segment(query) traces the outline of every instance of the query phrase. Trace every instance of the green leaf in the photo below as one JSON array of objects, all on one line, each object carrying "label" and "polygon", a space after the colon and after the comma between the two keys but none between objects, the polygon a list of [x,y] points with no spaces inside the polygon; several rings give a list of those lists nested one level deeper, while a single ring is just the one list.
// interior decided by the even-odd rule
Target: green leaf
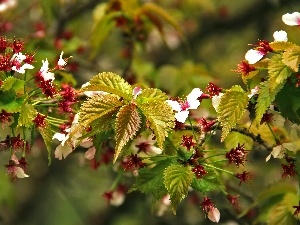
[{"label": "green leaf", "polygon": [[210,175],[206,175],[199,179],[195,178],[194,178],[191,184],[191,187],[195,190],[199,191],[205,194],[208,192],[216,190],[219,190],[223,188],[223,186],[216,177]]},{"label": "green leaf", "polygon": [[51,147],[53,142],[52,138],[54,134],[51,129],[50,125],[46,122],[46,126],[44,127],[38,127],[37,129],[38,131],[41,135],[43,139],[46,146],[46,147],[48,154],[48,165],[52,164],[51,163],[51,152],[52,148]]},{"label": "green leaf", "polygon": [[122,107],[117,114],[116,123],[116,134],[115,136],[116,142],[114,159],[114,163],[122,151],[123,148],[129,140],[133,139],[140,127],[141,123],[141,118],[137,110],[137,106],[133,104],[129,104]]},{"label": "green leaf", "polygon": [[16,91],[20,90],[24,88],[24,84],[25,84],[24,80],[19,79],[14,77],[9,77],[4,80],[2,85],[0,89],[4,91],[8,91],[11,90]]},{"label": "green leaf", "polygon": [[19,111],[19,109],[22,105],[25,98],[25,96],[17,97],[16,96],[15,92],[11,91],[4,92],[0,91],[0,111],[4,110],[8,112],[9,113],[14,113]]},{"label": "green leaf", "polygon": [[92,60],[96,55],[97,53],[100,49],[104,41],[110,33],[115,26],[115,22],[114,19],[121,14],[119,13],[121,12],[111,12],[107,14],[106,11],[106,3],[102,3],[97,6],[93,12],[94,22],[93,26],[93,30],[90,39],[90,44],[92,48],[91,54],[90,57]]},{"label": "green leaf", "polygon": [[171,160],[167,159],[167,160],[160,161],[152,168],[141,168],[135,182],[129,191],[130,192],[135,191],[139,191],[145,194],[152,194],[156,200],[160,200],[163,196],[167,194],[167,190],[164,184],[164,170],[171,164]]},{"label": "green leaf", "polygon": [[86,128],[94,121],[106,115],[116,112],[118,108],[122,106],[122,103],[117,96],[108,94],[106,95],[97,95],[93,96],[85,102],[82,105],[79,111],[79,124],[84,127]]},{"label": "green leaf", "polygon": [[230,132],[226,137],[224,141],[225,147],[229,150],[238,146],[238,144],[244,144],[245,149],[250,150],[252,149],[253,145],[253,139],[248,136],[245,135],[238,132]]},{"label": "green leaf", "polygon": [[290,48],[289,48],[283,53],[282,58],[283,63],[291,68],[294,72],[298,72],[299,71],[300,55],[300,46],[294,46]]},{"label": "green leaf", "polygon": [[259,86],[259,93],[256,106],[256,115],[255,120],[257,124],[259,124],[263,116],[263,115],[267,110],[273,101],[274,101],[277,94],[284,85],[284,83],[278,85],[275,89],[271,90],[270,87],[270,80],[269,80],[262,82]]},{"label": "green leaf", "polygon": [[176,214],[176,209],[178,204],[186,197],[188,192],[188,188],[190,185],[194,177],[194,173],[191,171],[191,167],[189,166],[185,166],[178,164],[172,164],[165,169],[164,174],[164,183],[170,195],[170,199],[172,204],[173,213]]},{"label": "green leaf", "polygon": [[83,88],[81,88],[81,91],[102,91],[117,95],[125,99],[130,100],[133,98],[132,92],[133,90],[130,84],[121,77],[119,75],[109,72],[103,72],[93,77],[90,81],[90,85],[87,86]]},{"label": "green leaf", "polygon": [[230,131],[236,124],[241,118],[248,104],[248,97],[246,93],[240,86],[236,85],[231,88],[232,89],[227,90],[225,94],[221,97],[220,103],[217,110],[218,119],[221,124],[222,128],[221,142],[222,140],[223,142],[225,138]]},{"label": "green leaf", "polygon": [[18,121],[18,126],[31,127],[33,124],[33,120],[35,117],[37,113],[37,110],[31,105],[27,103],[26,103],[22,105],[20,109],[20,115]]},{"label": "green leaf", "polygon": [[300,124],[300,102],[299,100],[300,92],[299,88],[295,87],[294,85],[290,83],[286,83],[282,90],[277,94],[276,98],[276,102],[280,110],[282,116],[289,119],[291,121],[295,123]]},{"label": "green leaf", "polygon": [[279,54],[275,55],[269,60],[268,68],[269,68],[268,72],[269,74],[270,86],[270,90],[272,91],[280,85],[280,84],[285,82],[285,81],[292,73],[291,69],[286,65],[283,62],[282,56]]},{"label": "green leaf", "polygon": [[142,112],[146,118],[148,123],[150,127],[153,131],[156,137],[157,142],[160,148],[162,149],[165,138],[168,134],[169,131],[171,131],[175,124],[174,122],[175,120],[172,108],[164,101],[158,100],[157,101],[153,101],[142,103],[137,102],[137,106]]}]

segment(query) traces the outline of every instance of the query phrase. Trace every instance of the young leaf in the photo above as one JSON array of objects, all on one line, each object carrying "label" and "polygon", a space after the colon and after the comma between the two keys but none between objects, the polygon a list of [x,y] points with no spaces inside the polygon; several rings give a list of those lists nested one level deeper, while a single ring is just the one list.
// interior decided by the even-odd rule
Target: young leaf
[{"label": "young leaf", "polygon": [[281,89],[284,85],[284,83],[278,84],[278,85],[275,89],[271,90],[270,87],[270,80],[269,80],[262,82],[259,86],[259,93],[256,106],[256,115],[255,120],[257,124],[259,124],[263,116],[263,115],[269,107],[273,101],[274,101],[277,94]]},{"label": "young leaf", "polygon": [[150,127],[153,131],[156,137],[157,141],[158,144],[160,148],[163,148],[163,143],[169,131],[171,131],[175,124],[174,123],[175,120],[172,108],[164,101],[157,101],[159,100],[155,101],[146,102],[142,104],[137,103],[138,108],[140,109],[148,121]]},{"label": "young leaf", "polygon": [[208,192],[213,191],[219,189],[219,190],[223,188],[223,186],[216,177],[207,175],[206,175],[200,179],[194,178],[191,184],[191,187],[195,190],[199,191],[205,194]]},{"label": "young leaf", "polygon": [[51,149],[53,148],[51,148],[53,141],[52,139],[53,135],[53,131],[52,133],[51,128],[47,122],[45,127],[38,127],[37,129],[38,131],[41,135],[43,139],[46,146],[46,147],[48,154],[48,163],[50,166],[51,162]]},{"label": "young leaf", "polygon": [[141,168],[139,171],[139,176],[137,176],[136,181],[133,185],[129,191],[130,192],[135,191],[139,191],[146,194],[152,194],[156,200],[160,200],[163,196],[167,194],[167,192],[166,188],[164,184],[164,170],[170,165],[172,161],[167,159],[168,160],[164,160],[157,162],[157,164],[152,168]]},{"label": "young leaf", "polygon": [[138,96],[136,100],[138,103],[139,104],[143,104],[143,103],[157,100],[164,101],[168,99],[167,95],[165,93],[158,89],[148,88],[144,89],[143,89],[141,94],[139,95]]},{"label": "young leaf", "polygon": [[248,104],[248,97],[246,93],[240,86],[236,85],[237,86],[234,86],[230,89],[226,91],[226,92],[222,97],[217,111],[219,123],[220,121],[222,128],[221,142],[222,140],[223,142],[225,138],[230,131],[232,127],[234,127],[236,124],[241,118]]},{"label": "young leaf", "polygon": [[238,132],[230,132],[226,137],[224,141],[225,147],[229,150],[238,146],[238,144],[244,144],[245,149],[250,150],[252,149],[253,143],[253,139],[248,136],[245,135]]},{"label": "young leaf", "polygon": [[117,111],[120,106],[121,108],[122,104],[122,103],[117,96],[108,94],[106,95],[97,95],[93,96],[85,102],[82,105],[80,110],[79,111],[79,124],[85,128],[89,126],[92,122],[99,118],[108,114],[110,114]]},{"label": "young leaf", "polygon": [[292,48],[298,46],[293,43],[289,42],[272,42],[268,44],[270,45],[270,47],[275,51],[285,51],[290,48]]},{"label": "young leaf", "polygon": [[9,77],[4,80],[2,85],[0,89],[4,91],[7,91],[12,90],[17,91],[24,88],[24,84],[25,84],[24,80],[19,79],[14,77]]},{"label": "young leaf", "polygon": [[20,109],[20,115],[18,121],[18,126],[31,127],[33,124],[33,120],[37,113],[37,110],[31,105],[27,103],[26,103],[22,105]]},{"label": "young leaf", "polygon": [[188,188],[190,185],[194,177],[194,173],[191,171],[191,167],[189,166],[185,166],[178,164],[172,164],[165,169],[164,174],[164,183],[170,195],[170,197],[172,205],[173,213],[176,214],[176,210],[177,206],[186,196],[188,192]]},{"label": "young leaf", "polygon": [[270,90],[272,91],[279,85],[285,81],[292,73],[291,69],[286,65],[284,64],[282,60],[282,56],[280,54],[276,54],[278,55],[275,55],[270,59],[268,67],[269,69],[268,74],[269,72],[270,86]]},{"label": "young leaf", "polygon": [[122,149],[126,144],[126,143],[134,137],[139,129],[141,124],[141,119],[139,113],[138,113],[136,105],[132,104],[129,104],[122,107],[117,114],[116,123],[116,137],[115,135],[116,143],[115,149],[114,162],[115,162],[120,153],[121,153]]},{"label": "young leaf", "polygon": [[282,58],[283,63],[291,68],[294,72],[298,72],[299,71],[300,55],[300,46],[295,46],[288,49],[283,53]]},{"label": "young leaf", "polygon": [[87,86],[81,89],[81,91],[102,91],[117,95],[125,99],[130,100],[133,98],[132,93],[133,90],[130,84],[121,77],[119,75],[109,72],[103,72],[93,77],[90,81],[90,85]]},{"label": "young leaf", "polygon": [[24,95],[20,97],[16,97],[16,96],[15,92],[11,91],[4,92],[0,91],[0,111],[4,110],[9,113],[13,113],[18,112],[20,107],[21,107],[25,98],[25,96]]}]

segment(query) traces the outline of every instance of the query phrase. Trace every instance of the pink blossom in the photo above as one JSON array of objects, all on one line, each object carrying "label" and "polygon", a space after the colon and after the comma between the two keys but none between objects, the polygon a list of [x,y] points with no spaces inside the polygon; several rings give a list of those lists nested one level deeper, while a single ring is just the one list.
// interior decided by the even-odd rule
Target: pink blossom
[{"label": "pink blossom", "polygon": [[207,214],[209,219],[213,222],[214,222],[218,223],[220,219],[220,213],[218,209],[214,207],[207,213],[209,214]]}]

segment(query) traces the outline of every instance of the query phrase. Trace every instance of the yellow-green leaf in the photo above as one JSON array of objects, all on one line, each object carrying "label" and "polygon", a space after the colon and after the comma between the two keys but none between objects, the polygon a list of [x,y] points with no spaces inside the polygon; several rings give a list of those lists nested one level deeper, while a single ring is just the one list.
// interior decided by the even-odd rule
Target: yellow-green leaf
[{"label": "yellow-green leaf", "polygon": [[2,84],[0,89],[4,91],[7,91],[13,89],[15,91],[17,91],[24,88],[24,84],[25,84],[24,80],[19,79],[14,77],[10,77],[6,78],[3,82],[3,84]]},{"label": "yellow-green leaf", "polygon": [[140,127],[141,123],[141,119],[139,113],[138,113],[136,105],[132,104],[130,104],[122,107],[117,114],[116,122],[115,126],[116,134],[115,136],[116,142],[114,159],[114,163],[122,151],[123,148],[129,140],[130,141],[135,136]]},{"label": "yellow-green leaf", "polygon": [[268,70],[270,82],[270,89],[271,91],[275,89],[278,85],[284,82],[292,73],[291,69],[285,64],[284,64],[282,56],[280,54],[276,54],[278,55],[275,55],[270,59],[268,67],[269,70]]},{"label": "yellow-green leaf", "polygon": [[27,103],[23,104],[22,105],[20,108],[20,115],[18,121],[18,126],[31,127],[33,124],[33,120],[35,117],[37,113],[37,110],[31,105]]},{"label": "yellow-green leaf", "polygon": [[117,95],[125,99],[130,100],[133,98],[132,93],[133,90],[130,84],[126,81],[120,76],[116,74],[109,72],[102,72],[104,73],[100,73],[92,78],[89,82],[90,83],[88,86],[81,88],[81,91],[102,91]]},{"label": "yellow-green leaf", "polygon": [[194,173],[191,171],[191,167],[189,166],[185,166],[178,164],[173,164],[171,165],[165,169],[164,174],[164,183],[167,190],[170,195],[171,204],[172,204],[173,213],[176,214],[176,209],[178,205],[187,195],[189,186],[190,186],[192,181],[194,177]]},{"label": "yellow-green leaf", "polygon": [[271,80],[266,80],[268,81],[262,82],[259,86],[259,93],[256,106],[256,115],[255,120],[257,124],[260,123],[261,119],[262,119],[263,115],[269,107],[273,101],[274,101],[277,94],[283,87],[284,85],[284,83],[277,84],[277,85],[278,86],[271,90],[270,85]]},{"label": "yellow-green leaf", "polygon": [[292,48],[296,46],[298,46],[293,43],[289,42],[273,42],[269,43],[270,47],[274,50],[272,51],[285,51],[290,48]]},{"label": "yellow-green leaf", "polygon": [[224,141],[224,142],[226,149],[231,150],[229,149],[235,148],[239,145],[237,144],[244,144],[245,149],[250,150],[252,149],[253,143],[253,139],[248,136],[242,134],[238,132],[230,132],[226,137]]},{"label": "yellow-green leaf", "polygon": [[43,127],[38,127],[37,129],[41,135],[44,141],[48,154],[48,163],[50,166],[51,162],[51,149],[52,149],[51,147],[53,142],[52,138],[54,134],[53,133],[51,129],[51,128],[47,122],[46,121],[46,125]]},{"label": "yellow-green leaf", "polygon": [[217,110],[218,120],[221,123],[222,129],[221,141],[224,141],[225,138],[230,131],[236,124],[241,118],[248,104],[248,98],[247,94],[240,86],[236,85],[231,88],[232,89],[227,90],[225,94],[221,97],[220,103]]},{"label": "yellow-green leaf", "polygon": [[146,102],[142,104],[137,104],[139,108],[145,116],[150,127],[153,131],[156,137],[157,142],[160,148],[163,148],[163,143],[165,139],[165,138],[175,125],[175,120],[173,111],[171,107],[164,101],[157,100],[155,101]]},{"label": "yellow-green leaf", "polygon": [[96,95],[91,98],[82,104],[82,105],[79,111],[79,124],[85,128],[89,126],[93,121],[113,112],[117,112],[118,108],[122,106],[122,103],[117,96],[108,94],[106,95]]},{"label": "yellow-green leaf", "polygon": [[299,71],[300,55],[300,46],[295,46],[293,47],[288,49],[283,53],[282,58],[283,63],[291,68],[294,72],[298,72]]},{"label": "yellow-green leaf", "polygon": [[143,89],[141,94],[139,95],[138,96],[136,100],[138,103],[139,104],[143,104],[143,103],[157,100],[164,101],[168,99],[167,95],[165,93],[158,89],[148,88],[144,89]]}]

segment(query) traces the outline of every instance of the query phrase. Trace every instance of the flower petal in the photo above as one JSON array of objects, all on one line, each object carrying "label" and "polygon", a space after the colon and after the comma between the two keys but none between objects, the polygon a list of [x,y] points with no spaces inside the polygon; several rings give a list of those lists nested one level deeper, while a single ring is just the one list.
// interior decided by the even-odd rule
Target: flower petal
[{"label": "flower petal", "polygon": [[287,42],[288,40],[287,33],[285,31],[281,30],[280,31],[276,31],[273,33],[274,41],[277,42]]},{"label": "flower petal", "polygon": [[300,25],[300,14],[299,12],[295,12],[291,14],[290,13],[284,14],[282,17],[282,21],[287,25],[292,26],[296,26]]},{"label": "flower petal", "polygon": [[220,213],[218,209],[216,208],[211,209],[208,213],[208,217],[212,222],[216,222],[218,223],[220,219]]},{"label": "flower petal", "polygon": [[21,178],[30,177],[26,174],[25,174],[24,170],[21,168],[17,166],[14,168],[15,175],[19,178]]},{"label": "flower petal", "polygon": [[92,160],[94,157],[96,152],[96,148],[94,146],[90,148],[85,152],[84,157],[85,158],[89,160]]},{"label": "flower petal", "polygon": [[[197,100],[203,93],[199,88],[194,88],[187,97],[187,100],[190,105],[192,105],[191,103],[195,102],[196,101],[200,102]],[[197,108],[199,106],[198,104]]]},{"label": "flower petal", "polygon": [[178,112],[181,111],[181,105],[176,101],[170,100],[166,100],[166,102],[170,105],[172,109]]},{"label": "flower petal", "polygon": [[184,123],[186,120],[189,114],[189,111],[179,111],[181,112],[177,112],[175,115],[176,120],[182,123]]},{"label": "flower petal", "polygon": [[245,59],[250,63],[248,64],[253,64],[259,61],[264,55],[263,53],[257,50],[251,49],[250,50],[249,49],[245,55]]}]

